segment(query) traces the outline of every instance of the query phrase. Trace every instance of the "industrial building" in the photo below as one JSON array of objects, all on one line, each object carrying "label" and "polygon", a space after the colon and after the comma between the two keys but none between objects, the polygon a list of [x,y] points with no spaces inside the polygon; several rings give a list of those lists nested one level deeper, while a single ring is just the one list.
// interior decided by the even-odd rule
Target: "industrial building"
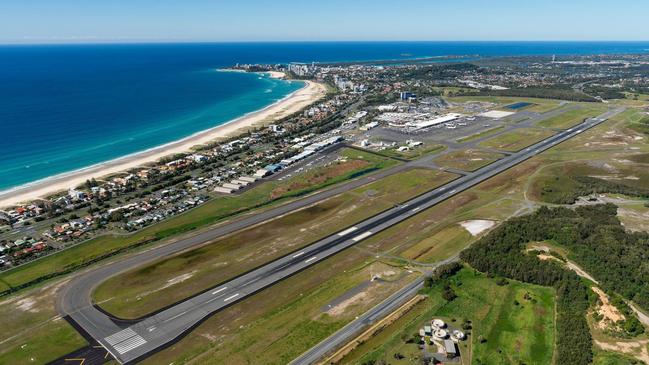
[{"label": "industrial building", "polygon": [[378,117],[377,120],[387,122],[389,126],[397,128],[403,128],[411,130],[419,130],[440,125],[451,122],[461,118],[462,114],[451,113],[441,116],[435,116],[429,113],[385,113]]}]

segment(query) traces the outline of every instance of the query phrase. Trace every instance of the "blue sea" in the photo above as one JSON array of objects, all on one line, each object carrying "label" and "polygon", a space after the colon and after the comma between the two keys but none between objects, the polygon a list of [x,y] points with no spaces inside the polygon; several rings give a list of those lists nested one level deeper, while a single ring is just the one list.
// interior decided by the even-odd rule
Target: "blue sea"
[{"label": "blue sea", "polygon": [[643,53],[649,52],[649,42],[364,42],[326,43],[236,43],[73,45],[14,45],[0,46],[0,125],[1,129],[0,190],[5,190],[52,176],[72,171],[148,149],[183,138],[270,105],[302,87],[302,83],[277,80],[255,74],[220,72],[216,69],[239,63],[314,62],[384,60],[456,55],[487,57],[511,55],[545,55]]}]

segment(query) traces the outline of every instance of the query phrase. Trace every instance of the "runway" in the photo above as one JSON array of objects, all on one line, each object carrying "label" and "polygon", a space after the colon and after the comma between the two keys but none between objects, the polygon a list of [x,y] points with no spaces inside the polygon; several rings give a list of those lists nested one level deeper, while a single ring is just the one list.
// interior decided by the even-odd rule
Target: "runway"
[{"label": "runway", "polygon": [[[88,333],[120,363],[134,363],[177,341],[211,315],[229,306],[340,252],[421,212],[471,188],[496,175],[605,121],[624,110],[616,109],[584,122],[568,130],[559,133],[523,150],[505,157],[485,167],[383,212],[314,243],[297,252],[292,253],[229,281],[133,323],[115,320],[92,305],[91,294],[94,288],[109,277],[147,262],[157,257],[163,257],[178,252],[178,246],[170,245],[155,249],[155,255],[139,254],[80,274],[65,287],[59,297],[58,308],[62,315],[67,316]],[[205,239],[198,235],[188,240],[187,247]]]}]

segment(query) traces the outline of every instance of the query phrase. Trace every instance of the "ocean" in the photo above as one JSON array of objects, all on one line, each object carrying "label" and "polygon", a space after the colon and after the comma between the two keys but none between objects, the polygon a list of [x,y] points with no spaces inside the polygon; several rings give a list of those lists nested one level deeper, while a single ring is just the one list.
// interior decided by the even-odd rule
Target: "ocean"
[{"label": "ocean", "polygon": [[255,74],[220,72],[216,69],[241,63],[316,62],[385,60],[455,55],[476,55],[483,57],[514,55],[543,55],[645,53],[649,51],[649,42],[354,42],[342,43],[327,42],[323,43],[229,43],[78,45],[14,45],[0,46],[0,126],[2,130],[0,169],[0,190],[5,190],[52,176],[72,171],[172,142],[219,125],[270,105],[302,87],[302,83],[272,79]]}]

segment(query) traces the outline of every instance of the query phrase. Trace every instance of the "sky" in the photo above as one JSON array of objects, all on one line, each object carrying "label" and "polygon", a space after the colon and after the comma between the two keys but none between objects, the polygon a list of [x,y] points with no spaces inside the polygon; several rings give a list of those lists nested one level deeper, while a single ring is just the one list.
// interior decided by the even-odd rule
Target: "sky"
[{"label": "sky", "polygon": [[471,40],[477,41],[506,40],[649,40],[649,0],[639,0],[384,0],[180,0],[0,0],[0,43],[142,42],[225,41],[379,41],[383,40],[438,41]]}]

